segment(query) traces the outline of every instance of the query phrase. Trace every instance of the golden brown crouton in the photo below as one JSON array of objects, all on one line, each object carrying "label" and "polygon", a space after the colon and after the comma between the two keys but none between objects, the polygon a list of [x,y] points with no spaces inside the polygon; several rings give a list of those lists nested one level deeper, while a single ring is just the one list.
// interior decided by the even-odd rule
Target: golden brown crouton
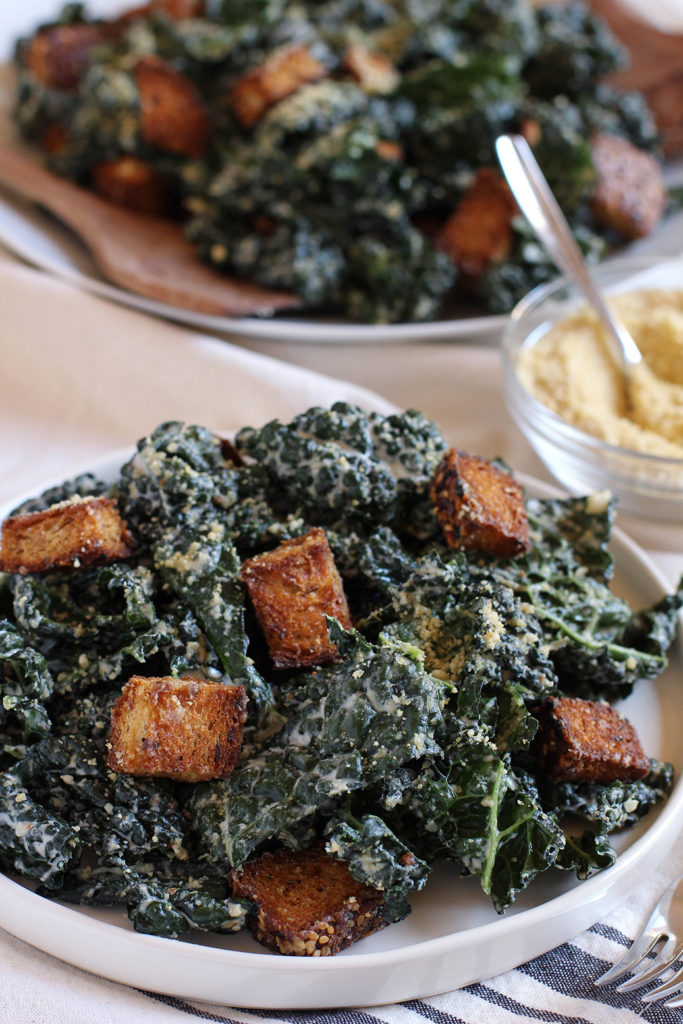
[{"label": "golden brown crouton", "polygon": [[479,457],[451,448],[445,455],[436,470],[431,487],[431,497],[447,543],[450,547],[481,551],[499,557],[512,557],[526,550],[529,546],[528,523],[522,489],[512,476]]},{"label": "golden brown crouton", "polygon": [[283,850],[265,854],[248,862],[232,876],[233,895],[253,901],[257,908],[247,921],[256,939],[271,950],[287,955],[310,956],[326,956],[333,955],[358,940],[384,927],[386,923],[380,915],[384,899],[380,892],[353,879],[345,863],[328,856],[320,847],[301,851]]},{"label": "golden brown crouton", "polygon": [[112,499],[101,497],[85,497],[66,500],[41,511],[14,516],[4,521],[0,538],[0,571],[22,574],[38,573],[60,568],[74,568],[108,563],[127,558],[131,555],[132,539]]},{"label": "golden brown crouton", "polygon": [[265,636],[273,663],[278,668],[319,665],[335,661],[337,648],[329,641],[325,615],[333,616],[346,628],[352,627],[342,581],[337,569],[323,529],[314,527],[304,536],[285,541],[276,548],[245,561],[242,567],[242,576]]},{"label": "golden brown crouton", "polygon": [[374,148],[377,154],[384,159],[391,160],[402,160],[404,156],[404,151],[400,144],[389,140],[379,140]]},{"label": "golden brown crouton", "polygon": [[539,730],[534,744],[544,770],[552,781],[607,784],[617,780],[632,781],[647,776],[650,766],[633,726],[611,706],[604,703],[576,698],[548,698],[537,708],[536,715],[539,721]]},{"label": "golden brown crouton", "polygon": [[516,203],[504,179],[492,168],[482,167],[477,172],[473,183],[463,196],[455,210],[442,227],[435,242],[460,269],[466,278],[477,278],[489,263],[503,261],[511,251],[513,240],[512,221],[517,211]]},{"label": "golden brown crouton", "polygon": [[241,748],[243,726],[246,716],[246,695],[243,687],[188,678],[132,676],[112,708],[108,764],[113,771],[138,776],[152,776],[192,782],[226,778],[234,769]]},{"label": "golden brown crouton", "polygon": [[173,20],[185,18],[196,18],[204,16],[206,4],[204,0],[150,0],[150,2],[140,6],[125,11],[117,17],[116,22],[123,23],[140,18],[144,18],[156,13],[160,13]]},{"label": "golden brown crouton", "polygon": [[155,215],[164,214],[168,209],[168,199],[166,183],[161,174],[144,161],[134,156],[126,155],[113,160],[102,162],[91,166],[91,177],[94,190],[112,202],[129,209]]},{"label": "golden brown crouton", "polygon": [[374,94],[386,94],[391,92],[397,87],[400,77],[397,70],[390,60],[383,54],[371,51],[359,44],[352,44],[345,54],[344,65],[366,92]]},{"label": "golden brown crouton", "polygon": [[103,41],[103,29],[96,25],[75,23],[70,25],[56,25],[39,30],[28,43],[23,59],[26,66],[41,83],[48,87],[67,91],[75,89],[81,77],[88,67],[92,48]]},{"label": "golden brown crouton", "polygon": [[228,92],[228,99],[241,123],[248,127],[258,121],[270,106],[297,91],[302,85],[318,80],[328,74],[325,66],[313,56],[306,45],[295,45],[282,47],[275,51],[261,64],[241,76]]},{"label": "golden brown crouton", "polygon": [[55,121],[48,124],[45,128],[42,135],[41,142],[43,150],[50,156],[58,156],[64,153],[68,148],[70,141],[69,134],[65,126]]},{"label": "golden brown crouton", "polygon": [[618,232],[626,239],[634,239],[648,235],[660,221],[666,204],[666,192],[660,167],[650,155],[637,148],[624,138],[607,134],[597,134],[592,141],[592,157],[598,180],[592,198],[593,213],[600,223]]},{"label": "golden brown crouton", "polygon": [[210,133],[209,118],[200,96],[191,80],[160,58],[151,56],[140,59],[135,65],[134,74],[140,97],[140,130],[142,138],[148,145],[170,152],[193,158],[200,157],[208,144]]}]

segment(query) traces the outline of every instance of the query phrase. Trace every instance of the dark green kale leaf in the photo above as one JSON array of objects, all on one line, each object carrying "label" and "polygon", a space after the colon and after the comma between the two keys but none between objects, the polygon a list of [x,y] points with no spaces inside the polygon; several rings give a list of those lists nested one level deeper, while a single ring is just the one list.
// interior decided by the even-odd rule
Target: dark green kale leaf
[{"label": "dark green kale leaf", "polygon": [[447,714],[445,735],[441,735],[444,757],[429,758],[413,779],[393,777],[393,784],[383,792],[389,822],[398,832],[420,837],[416,852],[428,860],[447,858],[459,863],[464,873],[476,875],[499,913],[503,912],[536,875],[554,864],[565,843],[564,834],[553,818],[542,808],[534,781],[522,771],[512,769],[508,756],[500,758],[494,745],[484,731]]},{"label": "dark green kale leaf", "polygon": [[5,870],[16,871],[28,878],[38,879],[46,886],[53,889],[59,887],[64,873],[71,860],[79,853],[82,841],[79,831],[58,815],[51,812],[33,798],[23,782],[19,771],[15,769],[0,774],[0,860]]},{"label": "dark green kale leaf", "polygon": [[598,16],[584,3],[573,2],[560,5],[546,5],[537,9],[540,46],[524,70],[524,76],[532,92],[537,95],[549,97],[558,94],[573,96],[590,91],[596,82],[610,73],[624,68],[628,62],[627,52],[615,37],[603,19]]},{"label": "dark green kale leaf", "polygon": [[536,730],[536,722],[526,709],[536,695],[548,694],[556,684],[555,672],[545,646],[545,638],[535,617],[528,614],[510,588],[473,569],[463,556],[445,563],[435,554],[424,557],[410,576],[401,580],[391,596],[395,622],[386,627],[388,632],[414,644],[424,652],[426,669],[452,686],[456,692],[451,701],[459,717],[486,729],[499,745],[499,752],[527,745]]},{"label": "dark green kale leaf", "polygon": [[600,833],[607,834],[615,830],[630,827],[670,794],[673,784],[673,767],[668,763],[651,759],[649,774],[642,779],[632,782],[616,781],[606,785],[581,783],[559,783],[543,787],[543,800],[545,805],[554,809],[556,813],[577,815],[592,824]]},{"label": "dark green kale leaf", "polygon": [[606,833],[587,829],[579,836],[565,832],[566,842],[555,863],[556,867],[566,870],[575,870],[578,880],[585,880],[597,872],[612,866],[616,861],[616,853]]},{"label": "dark green kale leaf", "polygon": [[224,458],[219,438],[208,429],[175,421],[167,421],[138,442],[136,455],[122,467],[119,485],[123,516],[137,540],[152,541],[174,524],[190,527],[211,513],[215,496],[219,492],[224,498],[233,489],[234,466]]},{"label": "dark green kale leaf", "polygon": [[116,681],[127,665],[145,662],[159,650],[161,639],[167,631],[167,625],[157,618],[154,603],[154,583],[150,570],[141,565],[133,566],[122,563],[114,566],[68,573],[54,573],[41,576],[14,576],[11,583],[16,621],[36,649],[42,653],[55,680],[55,689],[64,693],[87,690],[103,680]]},{"label": "dark green kale leaf", "polygon": [[612,560],[607,547],[612,518],[612,503],[601,494],[581,499],[569,499],[565,502],[532,500],[529,504],[531,548],[528,553],[514,560],[489,566],[485,571],[510,587],[522,601],[530,605],[541,627],[562,690],[574,696],[614,699],[627,696],[638,679],[656,677],[666,668],[666,650],[673,636],[677,612],[683,601],[683,589],[661,600],[650,609],[634,614],[626,601],[610,591],[606,582],[612,575]]},{"label": "dark green kale leaf", "polygon": [[558,859],[557,866],[564,869],[575,870],[579,879],[584,879],[596,872],[612,865],[616,860],[616,853],[610,843],[609,836],[611,832],[631,826],[670,794],[673,784],[673,770],[670,764],[651,759],[649,773],[645,778],[632,782],[617,781],[610,784],[565,783],[549,784],[544,781],[541,786],[543,802],[558,819],[577,817],[589,823],[590,827],[579,836],[568,830],[565,831],[567,842]]},{"label": "dark green kale leaf", "polygon": [[[203,634],[211,643],[226,675],[234,682],[243,685],[260,708],[272,701],[271,689],[247,656],[248,639],[244,623],[244,589],[240,577],[241,561],[222,521],[220,509],[232,507],[238,498],[236,474],[240,471],[224,457],[220,440],[207,429],[169,421],[139,443],[136,455],[122,470],[122,500],[127,521],[150,545],[154,567],[166,586],[191,613]],[[181,667],[185,656],[181,652],[177,667]],[[184,619],[191,633],[195,625]]]},{"label": "dark green kale leaf", "polygon": [[81,868],[70,873],[57,894],[45,891],[40,894],[56,896],[66,902],[99,906],[126,905],[131,920],[136,931],[175,939],[191,930],[209,931],[223,934],[239,931],[244,927],[248,905],[243,901],[230,895],[226,881],[200,875],[167,879],[154,876],[144,865],[134,869],[123,861],[95,868]]},{"label": "dark green kale leaf", "polygon": [[12,712],[17,715],[22,728],[23,739],[49,732],[51,725],[45,702],[53,695],[54,681],[42,654],[27,644],[25,638],[13,624],[6,620],[0,620],[0,681],[2,685],[2,705],[5,711]]},{"label": "dark green kale leaf", "polygon": [[330,637],[340,650],[340,663],[320,669],[299,683],[300,690],[310,692],[271,743],[257,756],[241,764],[227,781],[197,788],[191,803],[195,827],[216,859],[225,859],[235,868],[264,840],[273,838],[293,824],[311,815],[325,803],[377,782],[393,767],[438,750],[433,733],[441,718],[442,690],[436,681],[424,672],[419,654],[387,639],[374,647],[353,631],[346,632],[330,619]]},{"label": "dark green kale leaf", "polygon": [[360,820],[348,814],[331,820],[326,829],[326,852],[336,858],[347,862],[350,873],[358,881],[381,891],[386,899],[381,914],[389,923],[401,920],[411,912],[407,896],[408,891],[422,889],[426,883],[430,870],[429,865],[420,859],[396,836],[382,819],[373,814],[366,814]]},{"label": "dark green kale leaf", "polygon": [[248,639],[245,627],[244,612],[245,593],[240,574],[241,562],[233,544],[226,536],[223,524],[214,519],[208,518],[193,527],[180,527],[161,537],[153,549],[154,564],[166,584],[191,610],[217,654],[225,673],[233,683],[243,685],[258,707],[264,707],[272,702],[272,689],[247,655]]},{"label": "dark green kale leaf", "polygon": [[63,483],[49,488],[44,491],[38,496],[24,501],[12,511],[12,515],[26,514],[44,510],[57,503],[76,497],[98,496],[107,493],[109,487],[92,474],[85,473]]},{"label": "dark green kale leaf", "polygon": [[[389,519],[394,514],[397,497],[397,482],[389,467],[374,456],[371,451],[358,450],[354,444],[355,434],[330,440],[312,436],[297,419],[288,426],[274,420],[259,429],[243,428],[236,437],[236,446],[241,453],[256,460],[267,469],[273,480],[295,504],[305,509],[307,514],[333,520],[344,512],[353,520]],[[328,416],[333,420],[344,414],[334,407]]]}]

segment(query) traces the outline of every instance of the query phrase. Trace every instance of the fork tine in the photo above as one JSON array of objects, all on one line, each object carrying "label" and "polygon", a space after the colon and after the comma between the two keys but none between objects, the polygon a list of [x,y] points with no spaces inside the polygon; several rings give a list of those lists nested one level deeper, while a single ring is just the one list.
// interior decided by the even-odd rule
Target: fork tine
[{"label": "fork tine", "polygon": [[[642,996],[643,1002],[650,1002],[676,994],[683,984],[683,967],[680,967],[675,973],[662,984],[648,993]],[[680,958],[682,947],[679,946],[673,958],[672,963]]]},{"label": "fork tine", "polygon": [[643,963],[642,968],[634,973],[632,977],[617,986],[617,990],[621,992],[628,992],[642,987],[654,980],[660,979],[663,973],[677,961],[679,955],[674,948],[675,940],[669,936],[665,944],[654,959]]},{"label": "fork tine", "polygon": [[683,993],[681,993],[671,999],[667,999],[662,1005],[668,1008],[676,1008],[683,1007]]},{"label": "fork tine", "polygon": [[594,984],[599,987],[609,984],[622,978],[628,974],[644,960],[656,945],[660,938],[659,934],[652,936],[648,933],[642,933],[633,944],[616,963],[601,976],[595,980]]},{"label": "fork tine", "polygon": [[[656,962],[660,964],[657,973],[664,969],[661,965],[661,956],[668,952],[669,944],[677,938],[669,936],[668,913],[675,906],[679,906],[683,898],[683,875],[671,883],[653,908],[649,917],[631,946],[616,963],[594,982],[598,986],[604,986],[620,979],[633,971],[664,937],[668,939],[667,945],[660,952]],[[634,983],[628,982],[629,989],[639,987],[639,979],[633,979]],[[642,971],[637,978],[644,976]]]}]

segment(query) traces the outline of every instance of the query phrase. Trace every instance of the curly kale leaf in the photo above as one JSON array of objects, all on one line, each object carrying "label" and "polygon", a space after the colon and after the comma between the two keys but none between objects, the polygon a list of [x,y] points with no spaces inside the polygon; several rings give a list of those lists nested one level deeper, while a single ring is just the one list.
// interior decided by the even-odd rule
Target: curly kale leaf
[{"label": "curly kale leaf", "polygon": [[499,752],[529,743],[537,724],[526,711],[526,704],[553,689],[556,679],[554,669],[545,649],[545,639],[535,618],[527,613],[508,586],[472,571],[465,558],[458,558],[444,564],[438,555],[429,555],[419,561],[416,570],[391,594],[395,622],[387,627],[387,632],[409,641],[424,651],[426,669],[455,687],[454,708],[460,718],[484,726],[499,744]]},{"label": "curly kale leaf", "polygon": [[423,669],[419,655],[389,640],[376,647],[331,621],[329,634],[341,654],[340,663],[319,670],[309,678],[309,695],[261,754],[239,765],[228,781],[198,788],[192,802],[195,825],[215,857],[238,867],[257,845],[314,813],[325,803],[379,781],[393,767],[435,751],[434,730],[441,718],[442,688]]},{"label": "curly kale leaf", "polygon": [[157,618],[153,598],[154,583],[150,571],[146,567],[121,564],[103,568],[67,574],[48,574],[44,576],[15,576],[12,581],[13,599],[16,622],[43,655],[54,678],[56,691],[66,693],[89,689],[100,681],[117,679],[127,664],[144,663],[157,651],[168,626]]},{"label": "curly kale leaf", "polygon": [[603,494],[565,501],[529,501],[532,546],[528,553],[514,560],[485,567],[484,571],[511,588],[523,602],[529,605],[541,626],[559,682],[560,689],[575,696],[614,699],[627,696],[638,679],[656,677],[666,666],[666,650],[673,636],[677,612],[683,602],[683,589],[661,600],[650,609],[634,614],[626,601],[612,592],[606,584],[612,573],[612,561],[606,547],[612,520],[612,504]]},{"label": "curly kale leaf", "polygon": [[286,425],[274,420],[259,430],[244,428],[236,437],[237,448],[244,454],[259,461],[292,502],[305,508],[310,515],[318,515],[330,522],[346,511],[353,518],[369,520],[391,518],[396,506],[396,482],[389,469],[371,454],[359,451],[350,446],[305,435],[296,424]]},{"label": "curly kale leaf", "polygon": [[382,819],[372,814],[366,814],[360,820],[348,815],[331,820],[326,830],[326,852],[336,858],[347,862],[350,873],[358,881],[381,891],[386,899],[381,914],[389,923],[404,919],[411,911],[407,896],[408,891],[422,889],[426,883],[430,870],[429,865],[418,857],[396,836]]},{"label": "curly kale leaf", "polygon": [[330,409],[312,408],[286,425],[274,420],[259,430],[247,427],[239,433],[236,442],[239,450],[266,468],[274,484],[310,517],[321,517],[332,524],[342,512],[352,522],[396,522],[397,526],[418,536],[427,537],[436,532],[436,522],[428,505],[429,487],[434,470],[446,445],[434,424],[421,414],[412,410],[387,417],[367,412],[347,403],[337,402]]},{"label": "curly kale leaf", "polygon": [[[212,645],[225,673],[235,682],[243,684],[259,708],[271,702],[272,690],[247,657],[248,639],[244,623],[244,589],[240,579],[240,560],[219,513],[221,506],[230,508],[238,499],[236,476],[238,470],[225,459],[220,440],[206,429],[173,421],[163,425],[138,444],[137,454],[122,470],[124,514],[150,546],[155,569],[178,602],[188,608],[202,632]],[[175,664],[180,669],[187,655],[181,649]],[[185,618],[188,630],[194,630],[195,624]]]},{"label": "curly kale leaf", "polygon": [[578,880],[585,880],[597,872],[612,866],[616,861],[616,853],[606,833],[598,831],[586,830],[579,836],[566,833],[566,843],[555,863],[556,867],[566,870],[575,870]]},{"label": "curly kale leaf", "polygon": [[556,813],[577,815],[590,823],[601,833],[607,834],[615,830],[629,827],[667,797],[673,787],[673,767],[668,763],[651,759],[649,774],[642,779],[632,782],[615,782],[603,785],[595,784],[559,783],[544,789],[543,799],[546,806],[554,808]]},{"label": "curly kale leaf", "polygon": [[187,829],[170,786],[165,780],[141,779],[115,774],[107,770],[102,745],[77,736],[45,737],[31,748],[17,765],[16,773],[30,793],[52,813],[77,826],[82,842],[89,845],[105,860],[119,859],[136,860],[142,857],[155,860],[177,857],[186,859]]},{"label": "curly kale leaf", "polygon": [[234,467],[223,458],[220,440],[206,428],[169,421],[138,442],[136,455],[122,468],[120,482],[120,497],[124,517],[137,539],[151,541],[158,539],[161,533],[173,525],[191,527],[212,513],[215,495],[233,490]]},{"label": "curly kale leaf", "polygon": [[26,877],[40,880],[46,886],[53,889],[60,885],[64,872],[71,861],[80,851],[82,839],[77,828],[73,827],[59,815],[52,813],[33,798],[22,780],[18,769],[0,774],[0,859],[5,869],[17,871]]},{"label": "curly kale leaf", "polygon": [[247,656],[248,638],[245,627],[244,610],[245,594],[240,574],[241,562],[233,544],[226,536],[223,524],[218,521],[206,519],[190,527],[179,528],[162,535],[153,548],[154,564],[166,584],[190,609],[213,646],[227,676],[235,683],[243,685],[258,707],[262,707],[272,702],[272,689]]},{"label": "curly kale leaf", "polygon": [[85,473],[56,486],[48,488],[36,497],[23,502],[12,511],[12,515],[26,514],[44,510],[57,503],[76,497],[98,496],[107,493],[108,487],[91,473]]},{"label": "curly kale leaf", "polygon": [[161,878],[152,876],[143,866],[134,869],[122,861],[93,869],[82,868],[70,873],[58,893],[41,892],[71,903],[104,906],[126,905],[128,913],[136,931],[175,939],[191,930],[209,931],[224,934],[241,930],[245,924],[248,905],[243,901],[230,896],[225,882],[203,876]]},{"label": "curly kale leaf", "polygon": [[502,913],[535,876],[554,864],[565,842],[564,834],[555,821],[542,807],[533,780],[523,772],[511,769],[508,757],[500,758],[495,747],[482,731],[450,717],[443,758],[430,758],[414,777],[394,778],[395,787],[385,790],[384,797],[400,824],[396,829],[409,828],[412,835],[420,835],[424,848],[416,851],[429,860],[447,858],[455,860],[466,873],[476,875],[498,913]]},{"label": "curly kale leaf", "polygon": [[597,81],[610,73],[624,68],[628,62],[627,51],[615,37],[604,20],[593,13],[586,4],[578,2],[560,5],[545,5],[537,10],[540,46],[525,68],[524,74],[532,92],[540,96],[565,95],[572,97],[591,90]]},{"label": "curly kale leaf", "polygon": [[2,704],[5,711],[16,713],[21,724],[24,739],[49,732],[52,726],[44,703],[53,695],[54,681],[42,654],[27,644],[25,639],[17,628],[7,620],[1,620],[0,625],[0,677],[2,681]]}]

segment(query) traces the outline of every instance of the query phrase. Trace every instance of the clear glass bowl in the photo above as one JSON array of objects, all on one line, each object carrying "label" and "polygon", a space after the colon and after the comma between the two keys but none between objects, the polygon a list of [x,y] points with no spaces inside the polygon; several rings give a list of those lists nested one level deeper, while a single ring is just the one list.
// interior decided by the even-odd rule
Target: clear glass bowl
[{"label": "clear glass bowl", "polygon": [[[552,475],[570,492],[576,494],[609,489],[619,498],[619,510],[632,515],[683,524],[683,459],[646,454],[613,445],[586,433],[561,418],[527,391],[518,377],[517,363],[520,353],[533,347],[553,325],[586,302],[565,277],[532,290],[513,310],[505,326],[502,342],[504,396],[508,411]],[[604,293],[653,289],[683,290],[683,259],[651,258],[616,261],[598,268],[593,274],[595,282]]]}]

